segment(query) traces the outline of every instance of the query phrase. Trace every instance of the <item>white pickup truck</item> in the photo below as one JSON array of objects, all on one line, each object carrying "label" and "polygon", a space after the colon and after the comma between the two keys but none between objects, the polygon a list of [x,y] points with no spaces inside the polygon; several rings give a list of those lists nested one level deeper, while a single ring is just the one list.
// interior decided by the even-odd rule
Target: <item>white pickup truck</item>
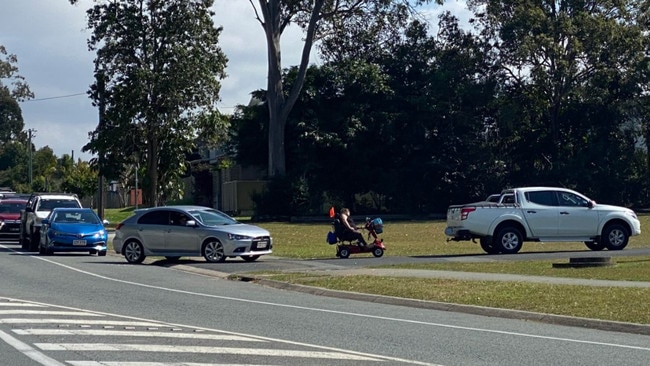
[{"label": "white pickup truck", "polygon": [[622,250],[628,243],[629,237],[641,234],[640,223],[634,211],[624,207],[599,204],[579,193],[565,188],[545,187],[526,187],[504,190],[501,195],[508,200],[501,199],[499,204],[485,201],[470,204],[449,206],[447,213],[447,225],[445,232],[449,241],[462,241],[478,239],[483,250],[490,254],[502,253],[506,254],[517,253],[521,248],[524,241],[573,242],[583,241],[590,250]]}]

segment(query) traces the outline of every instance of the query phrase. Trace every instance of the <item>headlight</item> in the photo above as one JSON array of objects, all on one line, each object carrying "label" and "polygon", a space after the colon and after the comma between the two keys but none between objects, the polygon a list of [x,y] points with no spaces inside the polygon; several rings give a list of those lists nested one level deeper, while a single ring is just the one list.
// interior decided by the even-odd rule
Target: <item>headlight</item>
[{"label": "headlight", "polygon": [[229,233],[228,236],[229,240],[244,240],[249,239],[252,237],[248,236],[232,234]]}]

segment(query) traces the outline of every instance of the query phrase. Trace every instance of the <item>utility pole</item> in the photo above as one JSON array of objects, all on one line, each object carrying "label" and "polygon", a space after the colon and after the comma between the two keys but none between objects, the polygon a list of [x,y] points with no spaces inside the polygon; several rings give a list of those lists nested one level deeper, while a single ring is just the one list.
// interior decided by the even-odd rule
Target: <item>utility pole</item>
[{"label": "utility pole", "polygon": [[[100,133],[103,132],[105,125],[105,84],[103,71],[100,70],[96,71],[97,84],[99,96],[99,101],[98,105],[99,109],[99,129]],[[99,178],[98,185],[98,203],[97,212],[100,219],[104,220],[104,187],[103,164],[103,151],[98,151],[98,174]]]},{"label": "utility pole", "polygon": [[32,189],[33,177],[33,156],[32,141],[32,137],[35,137],[34,133],[37,132],[35,129],[28,129],[28,138],[29,160],[29,179],[30,189]]}]

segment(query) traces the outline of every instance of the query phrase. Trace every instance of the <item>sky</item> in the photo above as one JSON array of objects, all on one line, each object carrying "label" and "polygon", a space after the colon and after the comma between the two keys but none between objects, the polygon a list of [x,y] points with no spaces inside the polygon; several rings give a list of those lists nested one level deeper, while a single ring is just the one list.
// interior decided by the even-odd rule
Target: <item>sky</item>
[{"label": "sky", "polygon": [[[93,156],[80,150],[89,142],[88,133],[94,130],[98,121],[98,110],[92,104],[86,93],[93,82],[93,67],[94,53],[87,50],[87,40],[91,33],[86,27],[86,10],[93,5],[93,0],[79,0],[78,5],[70,5],[69,0],[0,0],[0,44],[5,46],[7,53],[17,55],[18,74],[23,76],[35,95],[34,99],[20,103],[26,130],[33,130],[33,142],[37,150],[48,145],[59,158],[64,154],[74,155],[74,159],[90,160]],[[228,77],[222,81],[221,98],[218,108],[224,113],[231,113],[236,105],[248,103],[251,91],[266,88],[266,49],[263,30],[256,19],[250,0],[215,0],[215,25],[224,27],[218,42],[229,60],[226,70]],[[285,68],[297,64],[301,53],[301,29],[289,28],[282,37],[282,61]],[[449,10],[463,21],[470,17],[463,1],[448,0],[444,7],[432,6],[430,18],[432,26],[437,25],[436,16],[443,10]],[[313,52],[312,63],[317,61]]]}]

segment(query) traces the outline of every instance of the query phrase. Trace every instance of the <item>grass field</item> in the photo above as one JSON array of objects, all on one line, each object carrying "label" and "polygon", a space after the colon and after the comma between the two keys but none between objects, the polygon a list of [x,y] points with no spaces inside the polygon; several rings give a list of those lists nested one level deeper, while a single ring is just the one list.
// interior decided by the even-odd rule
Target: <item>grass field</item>
[{"label": "grass field", "polygon": [[[318,287],[435,301],[485,306],[646,324],[650,324],[650,289],[595,287],[483,281],[463,281],[443,279],[397,278],[366,276],[317,276],[307,273],[277,274],[268,274],[272,279]],[[490,263],[439,263],[398,266],[402,268],[506,273],[615,280],[650,281],[650,257],[615,257],[617,265],[612,267],[573,269],[552,268],[552,261],[498,261]],[[445,221],[406,221],[388,222],[384,221],[384,232],[381,236],[387,247],[385,256],[452,256],[468,254],[484,254],[479,245],[471,242],[447,242],[444,233]],[[335,258],[335,247],[327,244],[325,238],[331,227],[327,221],[320,223],[297,223],[273,222],[253,223],[270,231],[274,239],[274,255],[296,259]],[[587,250],[583,243],[524,243],[522,252],[561,251]],[[642,235],[631,238],[628,248],[641,248],[650,247],[650,216],[644,214],[641,219]],[[131,214],[132,209],[105,210],[105,217],[115,225]]]}]

